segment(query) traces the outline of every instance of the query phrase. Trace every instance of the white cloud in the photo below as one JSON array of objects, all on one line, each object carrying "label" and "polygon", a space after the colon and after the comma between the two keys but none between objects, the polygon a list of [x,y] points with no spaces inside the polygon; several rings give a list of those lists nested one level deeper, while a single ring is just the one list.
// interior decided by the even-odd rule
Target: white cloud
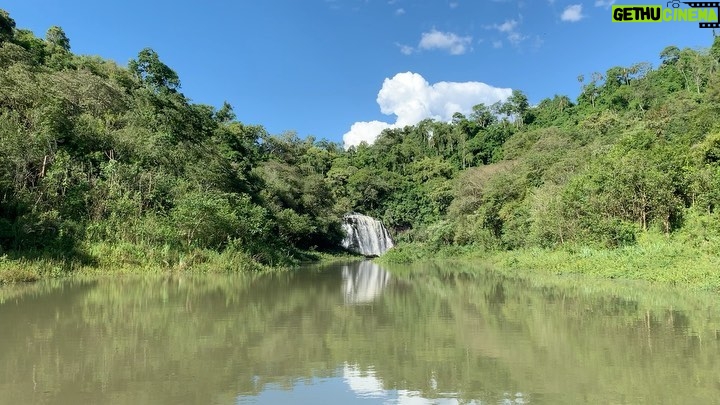
[{"label": "white cloud", "polygon": [[450,2],[449,5],[450,8],[453,9],[457,8],[459,5],[459,3],[457,2]]},{"label": "white cloud", "polygon": [[363,142],[370,144],[372,144],[380,133],[385,129],[396,127],[394,125],[384,122],[375,120],[368,122],[357,122],[352,125],[349,132],[345,133],[343,137],[345,148],[352,146],[356,146]]},{"label": "white cloud", "polygon": [[508,41],[514,45],[518,45],[528,37],[517,32],[510,32],[507,37]]},{"label": "white cloud", "polygon": [[[517,29],[520,23],[518,20],[512,19],[511,20],[507,20],[501,24],[496,24],[484,27],[487,29],[493,29],[505,35],[508,42],[516,46],[529,37],[520,33]],[[502,41],[497,40],[493,42],[493,48],[498,48],[502,47]]]},{"label": "white cloud", "polygon": [[596,8],[597,7],[603,7],[607,8],[614,4],[615,2],[615,0],[596,0],[594,4]]},{"label": "white cloud", "polygon": [[561,20],[569,22],[575,22],[579,21],[585,17],[582,13],[582,5],[577,4],[575,5],[571,5],[565,8],[565,9],[561,15]]},{"label": "white cloud", "polygon": [[400,49],[401,53],[405,55],[409,55],[413,53],[414,53],[415,49],[411,46],[402,44],[396,44]]},{"label": "white cloud", "polygon": [[471,36],[462,37],[450,32],[441,32],[434,29],[429,32],[422,34],[420,42],[418,46],[420,49],[431,50],[436,49],[448,51],[451,55],[460,55],[465,53],[472,40]]},{"label": "white cloud", "polygon": [[396,15],[401,15],[405,14],[405,12],[404,8],[398,8],[395,12]]},{"label": "white cloud", "polygon": [[383,129],[398,128],[416,124],[422,120],[429,118],[441,121],[450,121],[455,112],[470,114],[472,106],[482,103],[490,105],[500,100],[504,100],[511,95],[512,89],[495,87],[479,82],[440,82],[430,85],[419,73],[405,72],[385,79],[376,100],[383,114],[396,116],[395,124],[380,121],[356,122],[343,137],[345,148],[356,145],[363,141],[372,143]]},{"label": "white cloud", "polygon": [[508,20],[503,23],[498,25],[493,26],[499,31],[505,33],[509,32],[513,32],[517,26],[517,21],[513,19],[514,20]]}]

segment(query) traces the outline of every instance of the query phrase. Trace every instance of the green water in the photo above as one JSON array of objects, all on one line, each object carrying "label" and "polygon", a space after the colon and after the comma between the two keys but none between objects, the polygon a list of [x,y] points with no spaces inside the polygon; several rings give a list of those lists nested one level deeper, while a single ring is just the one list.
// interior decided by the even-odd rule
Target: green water
[{"label": "green water", "polygon": [[473,277],[443,275],[443,269],[406,275],[367,262],[267,275],[197,276],[56,281],[0,288],[0,404],[163,404],[328,403],[453,404],[457,403],[522,404],[705,404],[720,403],[720,305],[715,298],[667,290],[579,286],[575,280],[552,284],[508,279],[485,273]]}]

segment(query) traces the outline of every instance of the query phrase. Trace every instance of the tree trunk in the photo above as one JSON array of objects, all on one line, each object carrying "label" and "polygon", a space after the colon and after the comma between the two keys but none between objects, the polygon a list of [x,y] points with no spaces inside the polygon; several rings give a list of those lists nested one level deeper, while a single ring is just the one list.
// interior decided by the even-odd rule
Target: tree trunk
[{"label": "tree trunk", "polygon": [[40,176],[41,178],[45,177],[46,167],[47,163],[48,155],[45,155],[44,157],[42,166]]}]

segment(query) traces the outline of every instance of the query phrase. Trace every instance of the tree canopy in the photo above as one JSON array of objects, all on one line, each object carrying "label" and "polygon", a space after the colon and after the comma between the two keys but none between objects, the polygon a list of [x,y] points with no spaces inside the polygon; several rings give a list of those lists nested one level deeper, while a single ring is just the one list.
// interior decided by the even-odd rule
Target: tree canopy
[{"label": "tree canopy", "polygon": [[515,89],[507,100],[491,106],[478,104],[467,117],[457,112],[450,123],[426,120],[415,125],[384,130],[373,145],[362,144],[345,150],[335,143],[289,133],[269,135],[262,126],[243,123],[227,102],[219,108],[193,103],[180,92],[180,77],[151,49],[143,49],[125,68],[102,58],[72,54],[68,37],[60,27],[51,27],[43,40],[17,26],[6,11],[0,13],[0,253],[52,252],[61,256],[83,254],[92,243],[159,246],[170,251],[238,249],[260,263],[283,264],[303,251],[335,248],[342,237],[339,218],[350,210],[380,217],[400,241],[419,241],[433,245],[470,245],[492,250],[577,243],[614,247],[633,242],[640,233],[654,230],[668,234],[689,230],[694,217],[718,219],[720,203],[720,120],[719,37],[709,49],[694,50],[669,46],[660,53],[658,68],[644,62],[577,77],[583,89],[575,102],[565,95],[554,95],[532,106],[524,92]]}]

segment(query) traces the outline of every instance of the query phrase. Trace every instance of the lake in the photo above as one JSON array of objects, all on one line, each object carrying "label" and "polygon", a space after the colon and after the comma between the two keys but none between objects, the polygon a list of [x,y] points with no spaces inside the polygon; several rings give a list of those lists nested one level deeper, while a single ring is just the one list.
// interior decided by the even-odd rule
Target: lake
[{"label": "lake", "polygon": [[0,404],[335,404],[566,404],[585,403],[620,404],[720,404],[720,303],[716,296],[616,282],[589,284],[580,279],[534,280],[512,279],[490,272],[467,271],[437,267],[413,271],[381,267],[369,261],[305,268],[289,272],[241,275],[182,275],[106,278],[91,280],[55,280],[0,288]]}]

